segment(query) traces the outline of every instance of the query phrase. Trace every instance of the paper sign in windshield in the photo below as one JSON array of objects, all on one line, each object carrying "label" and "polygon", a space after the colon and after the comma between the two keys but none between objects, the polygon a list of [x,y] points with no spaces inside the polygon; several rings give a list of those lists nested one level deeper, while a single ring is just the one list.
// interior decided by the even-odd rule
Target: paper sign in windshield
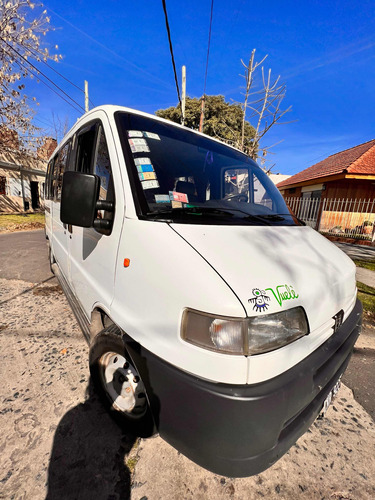
[{"label": "paper sign in windshield", "polygon": [[135,139],[129,139],[129,143],[131,150],[133,153],[142,152],[149,152],[150,150],[145,139],[137,138],[133,138]]},{"label": "paper sign in windshield", "polygon": [[138,174],[141,181],[147,180],[151,180],[156,179],[156,175],[155,172],[143,172],[145,173],[140,173]]},{"label": "paper sign in windshield", "polygon": [[155,197],[155,202],[158,203],[170,203],[170,199],[169,195],[156,194]]},{"label": "paper sign in windshield", "polygon": [[176,201],[171,201],[171,204],[172,208],[182,208],[182,202]]},{"label": "paper sign in windshield", "polygon": [[139,173],[148,172],[152,172],[154,171],[150,158],[145,157],[143,158],[135,158],[134,161],[136,166]]},{"label": "paper sign in windshield", "polygon": [[173,201],[188,203],[188,197],[186,193],[183,193],[172,191],[169,192],[170,198]]},{"label": "paper sign in windshield", "polygon": [[146,164],[142,165],[137,165],[137,171],[140,173],[149,172],[153,172],[154,170],[152,164]]},{"label": "paper sign in windshield", "polygon": [[159,187],[159,184],[157,180],[146,180],[141,183],[143,189],[145,190],[150,189],[154,189]]},{"label": "paper sign in windshield", "polygon": [[139,158],[135,158],[134,161],[135,165],[136,165],[151,164],[151,159],[147,157],[143,157]]},{"label": "paper sign in windshield", "polygon": [[143,136],[143,132],[141,131],[133,130],[129,130],[128,133],[128,137],[130,138],[139,137],[137,138],[142,138]]},{"label": "paper sign in windshield", "polygon": [[143,132],[144,136],[150,139],[159,140],[160,140],[160,136],[157,134],[149,132]]}]

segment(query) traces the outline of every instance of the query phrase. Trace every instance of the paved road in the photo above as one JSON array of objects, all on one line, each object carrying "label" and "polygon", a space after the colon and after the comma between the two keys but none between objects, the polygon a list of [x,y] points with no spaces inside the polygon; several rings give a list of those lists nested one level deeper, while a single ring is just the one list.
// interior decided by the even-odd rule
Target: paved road
[{"label": "paved road", "polygon": [[[355,398],[368,412],[375,421],[375,349],[367,349],[355,348],[349,365],[343,377],[343,382],[352,389]],[[375,337],[375,330],[373,334]]]},{"label": "paved road", "polygon": [[335,241],[334,243],[343,251],[353,259],[358,260],[375,260],[375,246],[359,245],[337,242]]},{"label": "paved road", "polygon": [[49,267],[47,252],[47,248],[44,230],[36,230],[34,231],[24,231],[5,234],[0,234],[0,277],[7,279],[16,279],[34,283],[38,283],[50,277],[51,273]]}]

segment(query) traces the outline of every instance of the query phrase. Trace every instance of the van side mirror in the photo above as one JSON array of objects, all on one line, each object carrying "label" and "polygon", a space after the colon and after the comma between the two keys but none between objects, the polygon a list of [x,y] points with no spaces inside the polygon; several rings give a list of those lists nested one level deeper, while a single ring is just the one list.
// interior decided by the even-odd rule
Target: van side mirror
[{"label": "van side mirror", "polygon": [[72,171],[68,171],[63,174],[63,178],[61,198],[60,218],[63,223],[83,227],[93,227],[97,212],[97,202],[99,197],[100,179],[97,175]]}]

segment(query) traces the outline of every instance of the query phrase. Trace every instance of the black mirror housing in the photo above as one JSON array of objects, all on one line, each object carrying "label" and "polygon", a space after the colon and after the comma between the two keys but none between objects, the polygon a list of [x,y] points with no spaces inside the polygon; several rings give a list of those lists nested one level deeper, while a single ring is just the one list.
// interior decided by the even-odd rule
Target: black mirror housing
[{"label": "black mirror housing", "polygon": [[71,171],[66,171],[63,175],[60,218],[63,223],[81,227],[93,227],[97,212],[96,204],[99,197],[100,179],[97,175]]}]

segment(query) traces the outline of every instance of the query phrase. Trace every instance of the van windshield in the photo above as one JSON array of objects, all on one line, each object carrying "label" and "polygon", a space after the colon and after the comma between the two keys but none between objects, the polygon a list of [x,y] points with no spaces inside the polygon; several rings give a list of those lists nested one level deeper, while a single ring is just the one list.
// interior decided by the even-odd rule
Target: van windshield
[{"label": "van windshield", "polygon": [[151,220],[185,223],[206,224],[267,225],[300,225],[289,212],[283,198],[273,183],[254,161],[242,153],[232,148],[186,129],[131,113],[117,112],[116,119],[139,216]]}]

